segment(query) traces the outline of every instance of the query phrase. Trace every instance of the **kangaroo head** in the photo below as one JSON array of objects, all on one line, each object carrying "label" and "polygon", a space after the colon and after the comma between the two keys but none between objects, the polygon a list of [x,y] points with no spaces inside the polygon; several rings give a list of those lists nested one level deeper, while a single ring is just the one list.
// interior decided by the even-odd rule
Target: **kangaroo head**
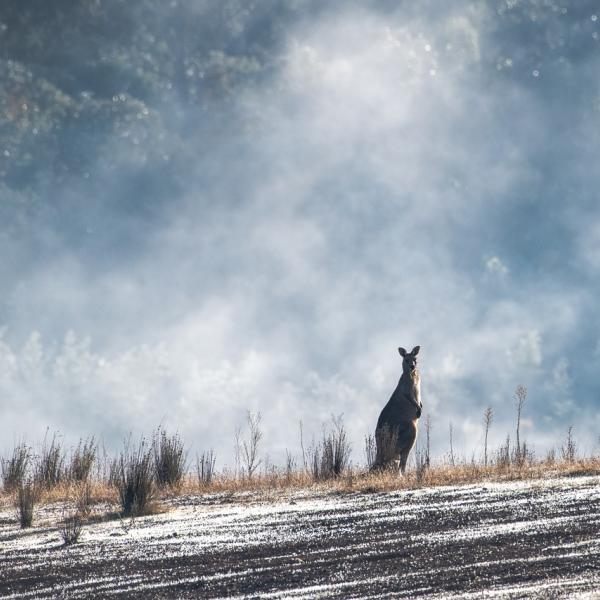
[{"label": "kangaroo head", "polygon": [[403,347],[398,348],[399,353],[403,358],[403,372],[413,373],[417,367],[417,356],[420,350],[420,346],[415,346],[409,354]]}]

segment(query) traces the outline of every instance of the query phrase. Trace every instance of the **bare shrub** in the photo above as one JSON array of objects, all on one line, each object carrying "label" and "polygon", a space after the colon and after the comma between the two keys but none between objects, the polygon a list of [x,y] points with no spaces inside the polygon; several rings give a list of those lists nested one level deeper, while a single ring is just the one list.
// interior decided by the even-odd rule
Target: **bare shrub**
[{"label": "bare shrub", "polygon": [[259,467],[261,462],[258,456],[259,445],[263,435],[260,428],[261,418],[261,413],[253,413],[249,411],[247,414],[247,422],[249,430],[248,435],[248,439],[243,440],[242,445],[242,459],[244,466],[245,474],[250,480]]},{"label": "bare shrub", "polygon": [[33,520],[35,504],[39,498],[39,489],[34,480],[29,479],[20,481],[15,496],[15,507],[17,511],[17,515],[21,528],[26,528],[31,527]]},{"label": "bare shrub", "polygon": [[545,462],[551,465],[553,465],[556,461],[556,449],[553,447],[547,451],[546,455]]},{"label": "bare shrub", "polygon": [[332,417],[331,427],[323,432],[322,442],[310,450],[311,457],[311,467],[312,475],[314,480],[325,480],[339,477],[348,466],[351,451],[341,414],[339,417]]},{"label": "bare shrub", "polygon": [[287,448],[286,450],[285,478],[286,482],[289,483],[292,479],[294,473],[296,469],[296,461],[294,457]]},{"label": "bare shrub", "polygon": [[154,493],[154,473],[151,449],[148,449],[144,439],[142,438],[137,448],[131,448],[131,438],[124,443],[124,447],[115,463],[112,477],[119,496],[123,516],[134,516],[141,515],[147,512]]},{"label": "bare shrub", "polygon": [[108,474],[107,481],[108,485],[113,487],[117,487],[118,478],[119,472],[119,458],[115,458],[110,460],[108,468]]},{"label": "bare shrub", "polygon": [[507,436],[505,443],[501,445],[496,454],[496,465],[499,469],[506,470],[510,468],[511,462],[510,440],[510,436]]},{"label": "bare shrub", "polygon": [[65,546],[72,545],[78,542],[83,528],[83,520],[81,515],[77,511],[75,513],[69,516],[64,516],[59,529],[61,537]]},{"label": "bare shrub", "polygon": [[208,487],[212,482],[215,473],[216,455],[212,449],[202,453],[199,457],[197,456],[196,466],[198,481],[201,486]]},{"label": "bare shrub", "polygon": [[512,460],[515,465],[520,468],[527,464],[531,464],[535,459],[534,450],[530,447],[526,441],[523,441],[520,446],[520,448],[514,448]]},{"label": "bare shrub", "polygon": [[47,489],[51,489],[61,483],[65,478],[65,471],[64,467],[65,461],[65,454],[57,433],[55,432],[50,443],[48,443],[47,431],[42,444],[40,455],[36,461],[35,470],[35,479],[37,484]]},{"label": "bare shrub", "polygon": [[161,487],[169,486],[176,487],[180,485],[184,476],[186,467],[186,454],[183,442],[177,434],[169,436],[166,431],[158,429],[155,434],[153,440],[154,472],[156,483]]},{"label": "bare shrub", "polygon": [[308,457],[308,465],[311,477],[315,481],[319,481],[321,478],[322,480],[321,473],[322,451],[320,443],[308,447],[307,451]]},{"label": "bare shrub", "polygon": [[84,482],[88,480],[93,466],[96,459],[97,445],[94,436],[84,440],[80,439],[77,447],[72,454],[70,463],[67,470],[69,480],[73,482]]},{"label": "bare shrub", "polygon": [[370,472],[374,468],[376,464],[377,452],[375,438],[372,434],[368,434],[365,438],[365,446],[364,448],[367,468]]},{"label": "bare shrub", "polygon": [[30,448],[22,442],[14,446],[12,456],[6,460],[2,460],[1,466],[3,487],[6,492],[10,492],[18,488],[25,478],[31,457]]},{"label": "bare shrub", "polygon": [[561,447],[561,453],[563,460],[571,463],[575,462],[577,451],[577,446],[575,441],[573,437],[573,427],[572,425],[568,427],[567,436],[563,443]]},{"label": "bare shrub", "polygon": [[347,466],[349,461],[350,449],[344,427],[340,424],[335,424],[336,429],[329,434],[324,440],[323,448],[325,452],[323,456],[324,460],[323,470],[333,477],[339,476]]}]

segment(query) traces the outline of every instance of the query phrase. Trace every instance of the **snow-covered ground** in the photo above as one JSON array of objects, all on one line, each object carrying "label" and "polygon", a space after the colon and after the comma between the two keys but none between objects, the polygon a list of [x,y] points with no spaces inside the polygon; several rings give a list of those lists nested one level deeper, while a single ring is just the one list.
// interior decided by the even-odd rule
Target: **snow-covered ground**
[{"label": "snow-covered ground", "polygon": [[[40,509],[34,529],[19,530],[12,507],[4,505],[0,512],[0,599],[43,598],[228,598],[237,597],[296,598],[337,597],[341,598],[414,597],[510,598],[533,597],[600,598],[600,477],[589,476],[526,482],[499,483],[384,493],[329,495],[304,491],[279,495],[187,496],[168,501],[168,512],[124,522],[114,518],[85,525],[79,544],[64,547],[58,529],[65,507],[57,503]],[[115,507],[97,506],[96,515],[107,513]]]}]

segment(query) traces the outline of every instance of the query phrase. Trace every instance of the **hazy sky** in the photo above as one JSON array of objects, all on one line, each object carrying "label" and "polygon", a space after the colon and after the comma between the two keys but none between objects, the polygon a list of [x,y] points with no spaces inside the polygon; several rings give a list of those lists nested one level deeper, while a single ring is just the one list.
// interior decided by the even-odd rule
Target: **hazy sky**
[{"label": "hazy sky", "polygon": [[[424,415],[430,414],[435,455],[448,451],[448,423],[454,424],[456,450],[469,456],[482,450],[482,412],[488,404],[495,410],[494,445],[513,430],[513,391],[519,383],[529,388],[524,420],[525,436],[542,454],[550,444],[560,444],[570,424],[583,450],[598,450],[600,425],[600,316],[600,174],[600,7],[593,2],[509,1],[501,2],[333,2],[328,9],[297,1],[294,16],[279,22],[275,42],[263,41],[271,16],[266,2],[260,15],[232,13],[230,32],[239,47],[262,43],[270,49],[269,70],[240,55],[215,52],[210,59],[245,77],[225,105],[189,112],[186,127],[166,127],[156,142],[135,145],[118,135],[101,149],[85,177],[47,186],[45,209],[34,214],[24,230],[1,226],[0,433],[4,449],[17,439],[37,440],[48,426],[70,439],[95,432],[114,448],[128,432],[147,433],[160,423],[179,432],[194,450],[215,447],[221,465],[231,461],[234,431],[249,409],[263,413],[264,450],[278,461],[286,447],[297,454],[299,420],[310,438],[332,414],[344,414],[357,461],[363,461],[362,440],[373,428],[402,371],[397,348],[419,345]],[[162,191],[159,200],[147,201],[148,189],[161,183],[161,170],[149,185],[134,178],[150,150],[162,153],[166,170],[177,166],[177,186]],[[150,108],[162,119],[188,108],[167,100]]]}]

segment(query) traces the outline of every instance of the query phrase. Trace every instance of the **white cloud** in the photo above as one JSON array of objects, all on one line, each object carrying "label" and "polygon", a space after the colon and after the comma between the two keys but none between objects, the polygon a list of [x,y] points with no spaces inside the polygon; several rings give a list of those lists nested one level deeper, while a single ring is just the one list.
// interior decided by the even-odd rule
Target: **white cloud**
[{"label": "white cloud", "polygon": [[514,346],[510,351],[510,358],[514,361],[516,365],[523,366],[528,366],[539,367],[542,363],[542,339],[539,331],[535,330],[531,330],[521,335]]},{"label": "white cloud", "polygon": [[485,260],[485,270],[486,274],[492,277],[496,277],[501,279],[507,276],[509,269],[498,256],[491,256]]},{"label": "white cloud", "polygon": [[451,353],[444,356],[441,366],[441,374],[448,377],[455,378],[460,377],[462,370],[462,362],[460,358]]},{"label": "white cloud", "polygon": [[552,370],[551,377],[545,387],[548,395],[549,403],[555,415],[559,417],[568,417],[572,419],[575,415],[575,406],[572,394],[573,382],[570,373],[570,365],[568,359],[563,357],[558,360]]}]

